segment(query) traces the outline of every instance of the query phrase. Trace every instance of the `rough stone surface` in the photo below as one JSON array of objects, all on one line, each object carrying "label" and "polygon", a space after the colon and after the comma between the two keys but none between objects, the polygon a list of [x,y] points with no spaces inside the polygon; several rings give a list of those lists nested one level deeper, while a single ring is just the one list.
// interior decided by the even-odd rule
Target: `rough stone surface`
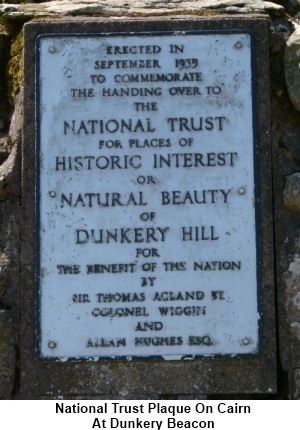
[{"label": "rough stone surface", "polygon": [[300,400],[300,370],[299,368],[297,369],[292,369],[289,374],[290,390],[290,399],[293,400]]},{"label": "rough stone surface", "polygon": [[285,53],[285,75],[287,87],[290,99],[296,109],[300,112],[300,70],[299,66],[300,60],[300,26],[296,26],[296,28],[294,32],[288,40]]},{"label": "rough stone surface", "polygon": [[1,239],[0,248],[0,399],[7,399],[11,398],[15,389],[15,384],[17,368],[17,356],[19,332],[19,314],[20,310],[19,305],[20,271],[20,206],[13,204],[7,204],[7,202],[0,202],[0,235]]},{"label": "rough stone surface", "polygon": [[[282,42],[281,47],[276,41],[276,49],[271,57],[272,117],[273,167],[274,206],[277,280],[277,299],[280,361],[283,368],[282,379],[288,373],[293,372],[292,368],[300,368],[300,353],[299,328],[300,316],[298,303],[300,283],[298,270],[299,266],[300,242],[298,197],[299,191],[300,154],[299,149],[300,129],[299,112],[295,108],[291,99],[291,93],[286,91],[288,87],[283,79],[286,66],[284,56],[286,35],[282,34],[281,38]],[[297,68],[299,63],[296,55]],[[277,32],[276,37],[280,38]]]},{"label": "rough stone surface", "polygon": [[178,396],[178,400],[206,400],[207,398],[207,396],[203,395],[197,395],[195,394],[194,396],[190,395],[180,395]]},{"label": "rough stone surface", "polygon": [[[285,275],[286,285],[286,298],[285,309],[287,310],[287,314],[289,318],[290,327],[292,332],[300,345],[300,255],[296,253],[290,263],[288,271]],[[298,246],[299,244],[299,238],[298,240]]]},{"label": "rough stone surface", "polygon": [[6,139],[6,145],[12,145],[12,149],[8,158],[0,167],[0,235],[1,239],[0,244],[0,398],[11,398],[12,394],[15,389],[16,369],[17,369],[16,352],[18,349],[19,327],[19,314],[20,262],[20,207],[19,203],[20,185],[20,179],[18,149],[21,143],[21,97],[19,97],[11,125],[9,135]]},{"label": "rough stone surface", "polygon": [[296,227],[288,232],[283,243],[278,260],[278,268],[280,271],[279,279],[278,302],[278,307],[280,322],[279,330],[280,336],[280,348],[281,362],[284,370],[288,372],[293,368],[300,367],[300,256],[299,252],[300,246],[300,229]]},{"label": "rough stone surface", "polygon": [[284,200],[284,204],[287,209],[296,211],[296,212],[300,213],[300,173],[296,173],[294,174],[286,177],[286,181],[284,190],[283,195]]},{"label": "rough stone surface", "polygon": [[18,308],[19,296],[20,264],[19,266],[20,250],[20,209],[19,204],[7,202],[0,202],[0,233],[1,237],[0,252],[0,309],[13,310]]},{"label": "rough stone surface", "polygon": [[17,94],[19,93],[22,82],[23,70],[23,30],[19,31],[15,31],[11,42],[10,53],[10,57],[7,66],[6,71],[8,90],[8,98],[11,105],[14,106],[15,104]]},{"label": "rough stone surface", "polygon": [[[284,148],[289,158],[294,160],[295,164],[296,164],[295,169],[298,170],[298,166],[296,165],[300,163],[300,147],[299,143],[300,139],[300,127],[287,127],[285,133],[281,136],[280,143],[281,148]],[[285,178],[289,176],[287,175]]]},{"label": "rough stone surface", "polygon": [[0,203],[0,235],[1,239],[0,248],[0,398],[4,399],[11,398],[14,389],[16,370],[16,352],[18,348],[19,326],[19,298],[20,276],[20,207],[18,203],[15,199],[9,199]]},{"label": "rough stone surface", "polygon": [[0,76],[2,77],[0,80],[0,132],[4,132],[7,131],[8,121],[8,101],[6,95],[7,88],[6,81],[3,77],[5,76],[5,70],[6,64],[8,60],[9,50],[9,38],[7,34],[0,28],[0,60],[1,58],[0,65]]},{"label": "rough stone surface", "polygon": [[0,269],[1,273],[0,280],[0,301],[1,303],[3,297],[4,297],[8,284],[9,286],[10,278],[10,260],[7,254],[5,252],[1,254],[0,255]]},{"label": "rough stone surface", "polygon": [[[300,283],[297,274],[298,259],[300,246],[299,213],[286,207],[283,195],[286,190],[286,179],[300,172],[300,158],[299,147],[300,127],[299,114],[290,101],[284,79],[284,42],[271,57],[271,94],[273,158],[273,183],[276,261],[277,283],[277,302],[279,341],[280,370],[278,374],[281,387],[280,398],[288,398],[288,390],[292,398],[291,374],[294,368],[300,368],[300,349],[298,324],[300,316],[297,301]],[[287,379],[289,373],[290,386]],[[280,45],[276,43],[276,48]],[[281,37],[283,42],[285,38]]]},{"label": "rough stone surface", "polygon": [[8,147],[11,148],[10,153],[7,159],[0,167],[0,200],[14,199],[18,199],[21,193],[20,188],[20,151],[22,136],[21,137],[22,111],[22,92],[20,92],[10,126],[9,134],[6,140]]},{"label": "rough stone surface", "polygon": [[33,17],[52,16],[60,16],[89,15],[96,14],[112,16],[135,15],[168,14],[173,13],[180,14],[186,12],[198,12],[217,11],[241,13],[266,12],[280,14],[284,13],[284,7],[275,3],[259,0],[204,0],[200,1],[196,0],[186,0],[167,2],[154,0],[138,1],[118,0],[120,1],[110,0],[106,1],[78,0],[73,1],[69,0],[61,0],[36,4],[32,3],[15,5],[6,3],[0,6],[0,14],[11,20],[24,19],[29,19]]},{"label": "rough stone surface", "polygon": [[10,398],[13,390],[14,379],[15,363],[15,347],[14,332],[12,320],[10,311],[0,310],[0,377],[0,399],[5,399]]},{"label": "rough stone surface", "polygon": [[8,137],[6,136],[2,137],[0,137],[0,165],[7,159],[8,155],[10,152],[10,142]]}]

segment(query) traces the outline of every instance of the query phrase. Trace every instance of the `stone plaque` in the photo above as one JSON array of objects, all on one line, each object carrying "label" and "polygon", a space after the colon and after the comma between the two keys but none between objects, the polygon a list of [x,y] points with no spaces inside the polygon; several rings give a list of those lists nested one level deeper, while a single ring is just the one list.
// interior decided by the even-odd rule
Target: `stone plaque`
[{"label": "stone plaque", "polygon": [[246,31],[187,31],[175,32],[41,35],[37,40],[37,155],[37,215],[38,353],[40,358],[60,360],[158,358],[167,360],[192,359],[202,356],[243,356],[260,354],[260,307],[257,217],[256,137],[254,132],[255,106],[253,99],[255,79],[252,34]]},{"label": "stone plaque", "polygon": [[22,255],[21,385],[23,398],[51,398],[63,395],[67,398],[158,398],[162,395],[272,392],[276,390],[271,170],[270,165],[268,65],[268,19],[256,16],[245,18],[221,15],[222,17],[83,18],[27,23],[24,29],[24,101]]}]

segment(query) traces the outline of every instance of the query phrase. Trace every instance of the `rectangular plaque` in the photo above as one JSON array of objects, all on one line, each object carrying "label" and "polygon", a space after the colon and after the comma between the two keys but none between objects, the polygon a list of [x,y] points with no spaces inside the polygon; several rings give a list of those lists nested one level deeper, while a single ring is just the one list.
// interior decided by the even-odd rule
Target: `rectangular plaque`
[{"label": "rectangular plaque", "polygon": [[59,360],[161,358],[172,360],[212,356],[236,357],[257,355],[260,351],[260,324],[256,176],[256,157],[253,48],[251,31],[213,31],[104,34],[41,34],[37,40],[37,185],[37,285],[38,333],[37,346],[39,358]]}]

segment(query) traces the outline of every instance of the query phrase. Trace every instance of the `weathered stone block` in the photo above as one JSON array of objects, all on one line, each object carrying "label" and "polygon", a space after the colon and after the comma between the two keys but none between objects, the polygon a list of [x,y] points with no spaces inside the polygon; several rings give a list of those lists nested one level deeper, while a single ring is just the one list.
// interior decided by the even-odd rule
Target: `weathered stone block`
[{"label": "weathered stone block", "polygon": [[11,122],[9,134],[5,139],[7,151],[10,154],[0,167],[0,200],[18,200],[21,193],[20,188],[20,150],[22,138],[21,134],[22,120],[22,90],[17,98],[15,109]]},{"label": "weathered stone block", "polygon": [[180,395],[178,396],[178,400],[207,400],[207,396],[199,394],[194,394],[196,395]]},{"label": "weathered stone block", "polygon": [[278,261],[278,270],[280,274],[282,285],[279,286],[278,293],[278,306],[280,322],[279,328],[280,336],[280,352],[282,365],[285,371],[290,371],[288,369],[300,367],[300,279],[300,254],[298,253],[300,245],[300,234],[299,229],[295,228],[289,231],[285,238],[280,257]]},{"label": "weathered stone block", "polygon": [[48,17],[67,16],[102,14],[108,16],[133,16],[137,14],[149,16],[151,14],[155,14],[166,15],[170,13],[176,13],[217,11],[228,13],[255,13],[268,12],[273,14],[280,15],[284,13],[284,6],[267,1],[255,0],[202,0],[197,2],[188,0],[184,0],[179,2],[169,2],[152,0],[131,2],[124,0],[114,1],[116,0],[102,1],[96,0],[92,2],[89,0],[76,0],[78,1],[65,0],[61,1],[50,1],[37,4],[33,2],[13,5],[9,4],[0,5],[0,15],[4,15],[6,19],[11,20],[29,19],[35,17]]},{"label": "weathered stone block", "polygon": [[[298,126],[296,127],[286,122],[284,125],[284,129],[280,138],[279,144],[281,148],[285,149],[285,155],[287,159],[286,168],[286,176],[282,179],[286,179],[291,172],[295,172],[295,170],[300,162],[300,148],[299,144],[300,138],[300,129]],[[295,117],[294,121],[297,122],[298,113],[293,110],[293,113]],[[292,163],[296,163],[293,165]]]},{"label": "weathered stone block", "polygon": [[5,294],[6,289],[9,284],[10,280],[10,260],[7,254],[5,253],[0,253],[0,268],[1,272],[0,281],[0,303],[2,299],[2,298]]},{"label": "weathered stone block", "polygon": [[290,99],[295,109],[300,110],[300,71],[299,67],[300,55],[300,26],[297,26],[295,31],[288,40],[287,42],[285,54],[285,75],[287,87]]},{"label": "weathered stone block", "polygon": [[293,400],[300,400],[300,369],[292,369],[289,375],[290,391],[290,399]]},{"label": "weathered stone block", "polygon": [[286,304],[285,306],[288,311],[287,313],[289,317],[289,322],[291,329],[291,331],[296,339],[298,340],[298,345],[300,345],[300,322],[299,324],[300,316],[300,254],[295,254],[289,266],[288,273],[287,271],[285,275],[286,285]]},{"label": "weathered stone block", "polygon": [[0,310],[0,399],[10,399],[12,392],[14,383],[15,365],[15,355],[14,336],[12,319],[9,311]]},{"label": "weathered stone block", "polygon": [[287,176],[284,190],[283,194],[284,204],[287,209],[300,213],[300,173],[295,173],[295,174]]},{"label": "weathered stone block", "polygon": [[5,161],[10,151],[10,149],[9,140],[7,136],[5,137],[0,138],[0,165]]},{"label": "weathered stone block", "polygon": [[9,399],[12,393],[15,379],[16,353],[18,347],[19,309],[20,259],[20,207],[16,204],[7,204],[7,202],[0,202],[0,235],[1,239],[0,246],[0,399]]},{"label": "weathered stone block", "polygon": [[1,31],[1,26],[0,29],[0,60],[1,58],[0,65],[0,131],[5,132],[8,126],[8,101],[6,95],[7,89],[6,85],[5,72],[6,64],[8,60],[9,48],[9,38],[6,33]]}]

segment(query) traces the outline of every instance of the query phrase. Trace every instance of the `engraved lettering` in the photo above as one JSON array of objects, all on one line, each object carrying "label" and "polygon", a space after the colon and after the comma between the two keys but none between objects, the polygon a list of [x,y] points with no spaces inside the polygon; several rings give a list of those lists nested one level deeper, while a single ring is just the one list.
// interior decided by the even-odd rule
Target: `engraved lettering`
[{"label": "engraved lettering", "polygon": [[108,348],[125,347],[126,345],[126,338],[118,338],[114,339],[110,338],[89,338],[86,344],[87,349],[88,348]]}]

